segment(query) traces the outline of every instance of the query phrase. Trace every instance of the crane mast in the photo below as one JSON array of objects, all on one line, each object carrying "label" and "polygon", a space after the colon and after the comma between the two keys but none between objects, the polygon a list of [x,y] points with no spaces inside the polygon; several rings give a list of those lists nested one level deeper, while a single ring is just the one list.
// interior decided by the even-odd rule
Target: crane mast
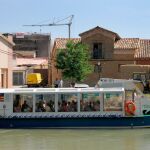
[{"label": "crane mast", "polygon": [[[71,34],[71,30],[72,20],[74,16],[75,15],[70,15],[72,16],[69,16],[63,19],[56,22],[51,23],[47,24],[38,24],[26,25],[22,25],[25,26],[36,27],[49,26],[61,26],[65,25],[68,26],[68,36],[70,40]],[[67,19],[70,18],[68,23],[57,23],[60,22]]]}]

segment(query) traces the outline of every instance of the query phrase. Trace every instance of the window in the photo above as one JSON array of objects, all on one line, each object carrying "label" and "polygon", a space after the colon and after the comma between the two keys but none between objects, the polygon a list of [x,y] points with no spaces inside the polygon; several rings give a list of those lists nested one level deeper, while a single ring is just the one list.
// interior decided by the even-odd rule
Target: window
[{"label": "window", "polygon": [[4,74],[1,74],[1,87],[4,88]]},{"label": "window", "polygon": [[81,112],[88,111],[88,112],[95,111],[100,111],[100,94],[98,93],[83,93],[82,95],[82,99],[80,101],[80,110]]},{"label": "window", "polygon": [[59,94],[58,97],[58,111],[61,112],[77,112],[77,100],[78,98],[76,93],[66,93],[64,94]]},{"label": "window", "polygon": [[13,72],[13,85],[23,85],[24,84],[23,79],[23,72]]},{"label": "window", "polygon": [[36,106],[35,111],[38,112],[55,112],[55,94],[37,94],[36,97],[36,105],[35,103]]},{"label": "window", "polygon": [[126,90],[125,93],[125,100],[134,100],[134,92],[131,90]]},{"label": "window", "polygon": [[122,101],[123,97],[122,93],[104,93],[104,111],[122,111],[123,110],[122,106],[123,108],[123,102]]},{"label": "window", "polygon": [[22,112],[32,112],[33,110],[33,96],[30,94],[14,94],[13,97],[13,112],[19,112],[17,113]]},{"label": "window", "polygon": [[93,59],[101,59],[102,57],[102,43],[94,43],[93,46]]}]

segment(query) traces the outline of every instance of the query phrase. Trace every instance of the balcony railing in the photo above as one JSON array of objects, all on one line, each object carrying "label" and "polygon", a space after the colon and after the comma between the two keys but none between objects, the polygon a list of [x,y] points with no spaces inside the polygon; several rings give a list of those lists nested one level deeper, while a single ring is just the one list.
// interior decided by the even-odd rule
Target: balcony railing
[{"label": "balcony railing", "polygon": [[102,49],[96,49],[92,50],[91,58],[94,59],[103,59]]},{"label": "balcony railing", "polygon": [[91,59],[104,59],[103,55],[101,54],[103,53],[92,53],[91,55]]}]

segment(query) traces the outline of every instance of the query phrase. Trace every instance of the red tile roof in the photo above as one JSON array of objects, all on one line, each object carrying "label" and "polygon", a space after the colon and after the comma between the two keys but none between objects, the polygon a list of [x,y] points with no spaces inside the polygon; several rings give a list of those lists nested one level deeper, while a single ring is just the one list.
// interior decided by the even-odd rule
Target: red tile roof
[{"label": "red tile roof", "polygon": [[123,38],[121,39],[116,42],[115,41],[114,48],[115,49],[135,49],[139,48],[139,38]]},{"label": "red tile roof", "polygon": [[[135,52],[134,57],[138,59],[150,58],[150,40],[135,38],[123,38],[119,40],[114,43],[114,49],[123,50],[131,50],[129,49],[135,50]],[[55,43],[55,48],[58,49],[64,49],[66,46],[66,44],[69,39],[69,38],[56,38]],[[79,38],[72,38],[69,40],[73,40],[76,43],[81,41],[81,39]]]},{"label": "red tile roof", "polygon": [[80,42],[82,40],[79,38],[69,38],[71,39],[67,38],[56,38],[55,42],[56,46],[55,44],[56,47],[54,48],[59,49],[64,49],[66,46],[67,41],[71,40],[76,43]]},{"label": "red tile roof", "polygon": [[96,26],[96,27],[84,32],[79,34],[79,36],[82,36],[96,30],[97,31],[104,31],[110,33],[114,35],[116,40],[118,39],[119,41],[120,37],[117,33],[111,31],[98,26]]},{"label": "red tile roof", "polygon": [[137,58],[150,58],[150,40],[142,39],[140,39],[139,44],[140,46],[138,50],[136,50],[135,55],[134,57]]},{"label": "red tile roof", "polygon": [[131,49],[135,49],[134,58],[139,59],[141,59],[150,58],[150,40],[148,39],[131,38],[130,38],[125,38],[121,39],[116,42],[115,41],[114,48],[115,49],[126,50],[127,48],[127,50]]}]

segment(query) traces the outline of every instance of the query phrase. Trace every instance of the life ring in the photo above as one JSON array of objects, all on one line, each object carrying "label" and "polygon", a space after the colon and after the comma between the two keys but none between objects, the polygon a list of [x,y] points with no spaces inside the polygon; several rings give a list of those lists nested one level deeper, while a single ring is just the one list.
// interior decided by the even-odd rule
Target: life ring
[{"label": "life ring", "polygon": [[125,104],[125,112],[130,115],[134,115],[135,111],[136,111],[136,107],[133,101],[129,100],[131,101],[126,101]]}]

